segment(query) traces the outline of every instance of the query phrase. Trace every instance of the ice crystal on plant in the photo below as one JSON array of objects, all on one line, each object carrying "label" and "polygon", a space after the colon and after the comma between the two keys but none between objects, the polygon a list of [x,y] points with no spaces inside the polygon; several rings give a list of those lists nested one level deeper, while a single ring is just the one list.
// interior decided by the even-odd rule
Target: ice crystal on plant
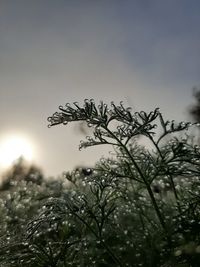
[{"label": "ice crystal on plant", "polygon": [[[108,158],[102,158],[93,166],[77,168],[73,171],[63,173],[67,183],[47,185],[43,184],[39,186],[39,192],[28,183],[16,188],[16,193],[12,192],[0,202],[0,210],[3,220],[2,233],[7,237],[3,244],[0,259],[4,266],[15,267],[25,266],[34,267],[42,267],[91,266],[95,267],[106,266],[112,267],[117,266],[143,266],[147,267],[172,265],[176,266],[187,263],[194,267],[199,260],[200,201],[199,197],[200,189],[199,175],[200,169],[200,160],[199,145],[194,143],[190,137],[189,129],[196,125],[186,122],[176,123],[172,121],[165,121],[159,108],[149,113],[143,111],[133,113],[131,108],[125,108],[122,102],[118,105],[113,102],[109,105],[103,102],[96,105],[93,99],[86,99],[82,105],[76,102],[59,107],[59,111],[48,118],[50,125],[65,124],[75,121],[85,121],[94,133],[79,144],[81,148],[99,145],[112,145],[113,151]],[[13,224],[17,221],[23,235],[8,233],[8,229],[13,229]],[[151,143],[150,148],[146,147],[140,141],[143,136]],[[35,207],[34,216],[27,217],[29,208]],[[27,196],[21,197],[25,191]]]}]

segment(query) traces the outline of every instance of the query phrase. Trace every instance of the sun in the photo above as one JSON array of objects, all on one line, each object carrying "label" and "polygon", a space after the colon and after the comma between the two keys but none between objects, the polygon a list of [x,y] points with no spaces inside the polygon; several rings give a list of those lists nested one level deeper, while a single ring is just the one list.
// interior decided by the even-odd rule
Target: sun
[{"label": "sun", "polygon": [[8,135],[6,136],[0,140],[0,162],[1,168],[7,168],[12,165],[15,161],[21,157],[26,160],[26,161],[31,162],[33,158],[33,146],[30,140],[24,136],[22,135]]}]

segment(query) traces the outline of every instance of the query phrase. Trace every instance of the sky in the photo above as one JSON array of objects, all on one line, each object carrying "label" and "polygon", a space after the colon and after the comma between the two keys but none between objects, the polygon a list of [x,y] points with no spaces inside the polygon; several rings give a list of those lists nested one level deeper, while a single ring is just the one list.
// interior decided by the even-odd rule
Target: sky
[{"label": "sky", "polygon": [[113,100],[117,103],[122,100],[126,106],[132,106],[135,111],[145,110],[150,111],[157,107],[161,109],[166,119],[188,120],[188,107],[193,102],[192,93],[192,87],[200,85],[200,33],[199,29],[200,21],[200,0],[70,0],[0,0],[0,139],[9,134],[17,134],[27,136],[34,146],[34,162],[41,167],[47,176],[56,176],[77,166],[90,165],[104,154],[105,148],[88,149],[80,152],[78,148],[79,140],[85,137],[78,131],[76,125],[47,128],[47,117],[52,115],[57,110],[59,105],[76,101],[82,103],[85,98],[94,98],[97,102],[102,100],[108,103]]}]

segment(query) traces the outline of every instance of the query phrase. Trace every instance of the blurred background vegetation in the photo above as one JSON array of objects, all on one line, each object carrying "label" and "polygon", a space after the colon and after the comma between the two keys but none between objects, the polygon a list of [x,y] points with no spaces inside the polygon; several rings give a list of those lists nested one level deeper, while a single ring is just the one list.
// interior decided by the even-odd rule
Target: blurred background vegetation
[{"label": "blurred background vegetation", "polygon": [[[115,266],[160,266],[165,267],[170,266],[195,267],[199,266],[200,258],[200,245],[199,196],[195,196],[188,209],[185,210],[185,219],[183,229],[178,229],[174,236],[174,246],[172,250],[163,239],[161,228],[152,212],[149,199],[144,197],[142,185],[135,186],[134,182],[123,179],[116,181],[108,168],[117,163],[108,160],[100,161],[92,168],[80,167],[71,172],[64,173],[55,179],[44,177],[40,167],[27,163],[23,158],[19,158],[3,175],[0,190],[0,267],[15,267],[26,266],[41,267],[92,266],[96,267]],[[169,194],[162,190],[162,184],[154,184],[154,192],[160,207],[167,216],[169,225],[172,221],[178,226],[178,219],[173,212],[174,203]],[[187,110],[192,120],[200,123],[200,93],[199,89],[194,89],[194,97],[196,102]],[[188,200],[188,190],[195,188],[200,194],[199,179],[199,172],[198,179],[183,183],[181,188],[182,204]],[[127,169],[124,162],[119,159],[118,163],[118,169]],[[80,123],[80,132],[86,133],[85,125]]]}]

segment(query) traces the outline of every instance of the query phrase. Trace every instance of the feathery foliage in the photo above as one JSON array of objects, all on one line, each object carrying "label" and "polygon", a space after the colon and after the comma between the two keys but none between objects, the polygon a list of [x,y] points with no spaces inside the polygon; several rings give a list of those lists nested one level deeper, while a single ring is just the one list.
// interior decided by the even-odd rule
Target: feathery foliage
[{"label": "feathery foliage", "polygon": [[[80,142],[80,149],[97,145],[112,145],[113,151],[110,158],[102,158],[91,168],[76,169],[72,172],[65,172],[65,178],[68,182],[68,186],[61,188],[60,194],[49,197],[46,200],[28,222],[22,236],[18,235],[18,245],[15,247],[14,240],[15,234],[5,242],[1,249],[0,262],[4,266],[18,267],[23,266],[46,267],[91,266],[95,267],[118,266],[122,267],[141,266],[149,267],[162,266],[199,266],[200,254],[200,148],[191,137],[189,129],[197,124],[169,121],[165,121],[159,109],[149,113],[143,111],[132,113],[131,108],[125,108],[123,104],[117,105],[113,103],[109,106],[102,102],[97,106],[93,100],[86,100],[81,107],[78,103],[59,107],[59,112],[54,113],[48,120],[51,126],[77,121],[85,121],[93,131],[93,135]],[[149,141],[141,141],[141,136]]]}]

